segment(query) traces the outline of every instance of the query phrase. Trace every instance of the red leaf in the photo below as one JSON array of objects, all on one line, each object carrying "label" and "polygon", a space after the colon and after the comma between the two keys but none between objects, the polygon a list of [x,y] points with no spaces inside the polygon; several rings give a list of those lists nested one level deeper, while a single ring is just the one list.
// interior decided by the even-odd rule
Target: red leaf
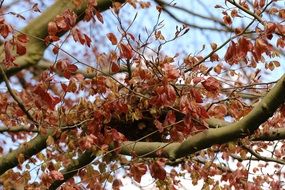
[{"label": "red leaf", "polygon": [[26,52],[26,47],[21,43],[17,42],[16,45],[16,51],[18,55],[24,55]]},{"label": "red leaf", "polygon": [[61,86],[64,92],[67,92],[67,85],[62,83],[61,82]]},{"label": "red leaf", "polygon": [[68,65],[68,64],[67,60],[59,60],[56,64],[56,69],[60,72],[64,72],[66,69]]},{"label": "red leaf", "polygon": [[59,45],[58,47],[56,44],[52,50],[54,54],[58,54],[60,47],[59,49]]},{"label": "red leaf", "polygon": [[74,64],[68,64],[67,66],[67,70],[72,73],[75,73],[78,69],[78,67]]},{"label": "red leaf", "polygon": [[60,38],[58,36],[52,35],[50,35],[46,37],[44,41],[46,42],[47,45],[48,43],[58,41]]},{"label": "red leaf", "polygon": [[210,61],[212,62],[219,61],[219,57],[218,54],[215,53],[210,56]]},{"label": "red leaf", "polygon": [[236,43],[232,41],[226,52],[225,56],[224,57],[225,61],[231,65],[237,63],[236,57],[237,53],[237,47]]},{"label": "red leaf", "polygon": [[57,24],[56,23],[52,21],[53,22],[49,22],[48,25],[48,34],[52,36],[57,34],[58,30]]},{"label": "red leaf", "polygon": [[265,0],[260,0],[259,6],[261,7],[259,8],[263,8],[265,5]]},{"label": "red leaf", "polygon": [[247,54],[247,53],[253,49],[253,44],[247,39],[243,37],[241,37],[238,41],[238,57],[239,55],[238,59],[240,59],[244,58]]},{"label": "red leaf", "polygon": [[117,179],[115,179],[112,184],[112,188],[115,190],[119,190],[122,185],[123,185],[121,180]]},{"label": "red leaf", "polygon": [[285,46],[285,38],[283,37],[279,37],[281,38],[278,38],[276,45],[278,47],[284,48]]},{"label": "red leaf", "polygon": [[275,23],[270,22],[266,23],[265,27],[266,25],[266,32],[269,33],[273,33],[275,31],[276,27],[276,23]]},{"label": "red leaf", "polygon": [[5,60],[4,60],[6,64],[10,64],[14,62],[15,58],[12,54],[11,48],[12,50],[11,43],[7,42],[6,43],[5,41],[4,46]]},{"label": "red leaf", "polygon": [[194,77],[193,80],[192,80],[195,85],[202,81],[203,80],[205,79],[202,77]]},{"label": "red leaf", "polygon": [[213,51],[217,49],[217,44],[216,43],[212,43],[210,44]]},{"label": "red leaf", "polygon": [[131,47],[129,45],[121,44],[120,43],[120,47],[121,57],[125,58],[129,60],[131,59],[133,55]]},{"label": "red leaf", "polygon": [[117,44],[117,40],[116,36],[112,33],[108,33],[107,36],[110,41],[112,44],[112,45],[116,45]]},{"label": "red leaf", "polygon": [[191,94],[194,98],[197,103],[203,103],[203,99],[201,98],[203,98],[200,92],[198,92],[195,88],[191,88],[190,90]]},{"label": "red leaf", "polygon": [[227,25],[231,25],[232,23],[231,17],[227,15],[223,17],[224,23]]},{"label": "red leaf", "polygon": [[219,64],[214,67],[214,71],[218,74],[220,74],[222,70],[222,66],[223,65]]},{"label": "red leaf", "polygon": [[10,25],[6,24],[5,20],[3,18],[0,22],[0,33],[3,38],[5,38],[10,34],[8,33],[12,32],[12,27]]},{"label": "red leaf", "polygon": [[68,92],[74,92],[72,93],[76,92],[77,88],[77,85],[75,79],[71,78],[73,79],[70,79],[69,83],[66,90]]},{"label": "red leaf", "polygon": [[68,28],[68,23],[67,23],[65,18],[63,17],[65,16],[58,16],[57,18],[56,16],[56,21],[55,22],[58,28],[62,29],[63,30],[67,30]]},{"label": "red leaf", "polygon": [[29,39],[28,40],[28,36],[24,34],[20,34],[17,36],[17,40],[23,43],[27,43]]},{"label": "red leaf", "polygon": [[103,17],[99,11],[96,11],[96,16],[99,21],[103,24],[104,22]]},{"label": "red leaf", "polygon": [[141,179],[142,176],[146,173],[147,169],[146,165],[142,163],[135,163],[131,165],[131,167],[130,171],[131,175],[134,179],[136,181],[139,183],[140,183]]},{"label": "red leaf", "polygon": [[85,34],[84,35],[86,44],[89,48],[91,45],[91,41],[90,37]]},{"label": "red leaf", "polygon": [[120,66],[117,64],[113,62],[110,64],[112,64],[111,67],[111,71],[114,73],[116,73],[120,71]]},{"label": "red leaf", "polygon": [[282,34],[285,34],[285,25],[279,24],[277,26],[278,31]]},{"label": "red leaf", "polygon": [[75,42],[79,41],[82,45],[83,44],[85,43],[85,37],[84,39],[80,31],[76,28],[75,28],[71,30],[72,35]]},{"label": "red leaf", "polygon": [[285,9],[280,9],[279,12],[279,17],[283,19],[285,19]]},{"label": "red leaf", "polygon": [[215,92],[219,91],[220,87],[219,81],[214,78],[215,77],[209,77],[209,78],[202,82],[202,84],[207,91]]},{"label": "red leaf", "polygon": [[134,42],[135,40],[135,38],[133,34],[129,33],[127,33],[128,37],[129,35],[130,37]]},{"label": "red leaf", "polygon": [[166,172],[163,166],[164,165],[163,163],[159,161],[156,161],[150,165],[150,172],[152,177],[156,179],[163,180],[165,180],[166,176]]},{"label": "red leaf", "polygon": [[265,39],[258,38],[257,40],[256,38],[255,45],[253,53],[254,57],[256,61],[260,61],[262,57],[260,56],[264,53],[269,51],[273,49],[272,45],[268,43]]},{"label": "red leaf", "polygon": [[166,76],[165,74],[166,79],[171,80],[176,80],[180,75],[179,69],[178,71],[175,67],[169,64],[165,64],[164,66],[164,70],[166,74]]},{"label": "red leaf", "polygon": [[41,85],[39,85],[35,88],[34,93],[35,93],[40,96],[40,100],[41,98],[48,106],[51,110],[54,110],[55,105],[59,103],[60,101],[61,100],[57,97],[54,97],[50,95],[47,91],[42,88]]}]

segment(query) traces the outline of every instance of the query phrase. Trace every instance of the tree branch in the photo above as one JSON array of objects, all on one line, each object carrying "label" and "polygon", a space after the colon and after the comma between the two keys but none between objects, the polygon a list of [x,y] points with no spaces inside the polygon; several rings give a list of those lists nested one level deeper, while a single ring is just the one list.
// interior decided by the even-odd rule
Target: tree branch
[{"label": "tree branch", "polygon": [[176,159],[193,153],[209,147],[215,144],[222,144],[234,140],[238,138],[242,138],[250,135],[277,110],[280,105],[284,103],[285,99],[284,92],[285,94],[285,76],[284,74],[277,83],[271,90],[253,110],[246,116],[239,121],[224,127],[213,129],[209,129],[197,134],[193,136],[188,137],[184,142],[180,143],[174,143],[166,144],[168,143],[150,142],[134,142],[128,141],[124,142],[121,150],[121,154],[131,155],[134,151],[138,156],[148,154],[148,156],[153,157],[157,156],[156,151],[149,155],[148,153],[154,150],[161,148],[162,150],[162,156],[166,157],[170,159]]},{"label": "tree branch", "polygon": [[0,157],[0,176],[8,170],[18,165],[19,163],[18,157],[21,155],[25,156],[24,157],[24,159],[28,159],[34,155],[35,155],[46,147],[46,141],[49,135],[50,134],[42,135],[40,134],[28,142],[26,143],[21,144],[19,148],[15,150],[11,151],[11,152],[4,156]]},{"label": "tree branch", "polygon": [[3,126],[1,127],[0,128],[0,133],[7,132],[35,132],[35,133],[39,132],[39,130],[35,128],[32,128],[24,126],[9,127],[5,127]]},{"label": "tree branch", "polygon": [[[42,59],[44,51],[47,47],[43,39],[48,35],[48,23],[53,20],[54,20],[56,16],[61,14],[68,9],[72,10],[76,13],[78,17],[77,22],[83,19],[85,10],[87,5],[88,0],[84,0],[80,7],[76,7],[73,1],[67,0],[57,0],[54,4],[47,9],[39,16],[33,20],[20,32],[25,34],[29,36],[29,41],[26,48],[28,52],[22,56],[18,56],[15,61],[18,66],[7,69],[5,72],[8,77],[26,68],[34,65],[38,63]],[[125,0],[97,0],[97,10],[104,11],[111,7],[113,2],[120,2],[124,4]],[[0,52],[3,52],[4,45],[0,46]],[[0,82],[3,81],[2,75],[0,75]],[[58,35],[61,36],[65,33],[63,32]],[[3,53],[2,53],[1,57],[3,57]]]}]

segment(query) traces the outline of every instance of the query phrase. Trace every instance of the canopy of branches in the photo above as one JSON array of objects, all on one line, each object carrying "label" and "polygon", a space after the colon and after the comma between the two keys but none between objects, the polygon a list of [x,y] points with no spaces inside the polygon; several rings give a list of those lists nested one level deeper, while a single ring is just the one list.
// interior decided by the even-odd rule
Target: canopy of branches
[{"label": "canopy of branches", "polygon": [[140,0],[65,0],[45,1],[41,0],[1,1],[0,28],[0,154],[0,183],[3,189],[119,189],[128,185],[122,177],[131,181],[140,188],[143,177],[150,176],[153,181],[148,188],[171,189],[190,188],[182,185],[186,177],[193,186],[198,184],[204,189],[280,189],[284,186],[285,142],[285,77],[284,73],[285,21],[284,2],[276,0],[238,0],[208,1],[198,0],[188,1]]}]

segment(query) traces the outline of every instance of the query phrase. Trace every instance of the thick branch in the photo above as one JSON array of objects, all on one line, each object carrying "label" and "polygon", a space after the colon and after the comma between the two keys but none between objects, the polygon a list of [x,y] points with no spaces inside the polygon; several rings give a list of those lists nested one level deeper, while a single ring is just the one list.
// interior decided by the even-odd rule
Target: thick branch
[{"label": "thick branch", "polygon": [[[86,9],[87,0],[85,0],[80,7],[76,7],[73,1],[67,0],[58,0],[38,17],[30,22],[21,32],[29,36],[29,41],[27,45],[27,53],[24,55],[16,58],[15,63],[19,66],[10,68],[5,71],[8,77],[26,68],[36,64],[42,59],[44,51],[47,47],[43,39],[48,35],[48,23],[54,19],[58,15],[63,14],[64,11],[68,9],[73,10],[77,14],[78,18],[78,22],[83,18],[85,9]],[[97,9],[100,11],[104,11],[111,7],[113,2],[119,2],[123,3],[126,0],[97,0]],[[3,52],[3,44],[0,48],[0,52]],[[0,83],[4,79],[0,76]],[[58,35],[61,36],[65,33],[63,32]]]},{"label": "thick branch", "polygon": [[26,143],[21,144],[19,148],[15,150],[11,151],[11,152],[4,156],[0,157],[0,176],[8,170],[18,165],[19,163],[18,157],[21,155],[23,155],[26,160],[36,154],[42,150],[46,147],[46,140],[48,136],[49,135],[40,135],[40,134],[28,142]]},{"label": "thick branch", "polygon": [[155,157],[157,155],[155,150],[162,149],[162,155],[171,159],[176,159],[193,153],[209,147],[215,144],[221,144],[240,138],[251,135],[258,127],[270,117],[271,117],[280,105],[284,103],[285,99],[285,76],[284,74],[274,87],[250,113],[239,121],[229,125],[229,126],[213,129],[209,129],[197,134],[193,136],[188,137],[184,142],[180,143],[170,143],[170,144],[155,142],[129,142],[131,141],[124,142],[121,152],[123,154],[130,155],[135,152],[139,156],[146,155]]},{"label": "thick branch", "polygon": [[0,128],[0,133],[7,132],[39,132],[39,130],[35,128],[32,128],[24,126],[9,127],[5,127],[3,126],[1,127]]}]

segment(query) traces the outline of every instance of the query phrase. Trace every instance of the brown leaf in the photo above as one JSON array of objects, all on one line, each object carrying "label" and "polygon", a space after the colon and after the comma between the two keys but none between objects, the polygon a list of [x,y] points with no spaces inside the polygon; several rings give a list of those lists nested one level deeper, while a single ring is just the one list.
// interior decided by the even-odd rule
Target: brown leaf
[{"label": "brown leaf", "polygon": [[124,43],[120,44],[120,47],[121,57],[125,58],[129,60],[133,57],[132,48],[129,46],[131,45],[123,44]]},{"label": "brown leaf", "polygon": [[134,179],[136,181],[139,183],[140,183],[141,179],[142,176],[146,173],[147,169],[146,165],[142,163],[135,163],[131,165],[130,171],[131,175]]},{"label": "brown leaf", "polygon": [[166,172],[164,168],[164,164],[163,163],[159,161],[157,161],[153,162],[150,166],[150,172],[153,178],[161,180],[165,180],[166,176]]},{"label": "brown leaf", "polygon": [[102,14],[98,11],[96,11],[96,16],[99,21],[103,24],[104,22]]},{"label": "brown leaf", "polygon": [[107,36],[110,41],[112,44],[112,45],[116,45],[117,44],[117,40],[116,36],[112,33],[108,33]]},{"label": "brown leaf", "polygon": [[213,77],[211,77],[207,78],[204,82],[203,80],[202,84],[207,91],[216,92],[220,90],[220,84],[218,80]]},{"label": "brown leaf", "polygon": [[115,73],[116,73],[120,71],[120,66],[116,63],[112,62],[111,69],[112,72]]},{"label": "brown leaf", "polygon": [[48,23],[48,34],[52,36],[57,34],[59,30],[56,23],[52,21]]},{"label": "brown leaf", "polygon": [[232,24],[232,20],[230,16],[226,15],[223,17],[223,19],[225,24],[227,25],[231,25]]}]

